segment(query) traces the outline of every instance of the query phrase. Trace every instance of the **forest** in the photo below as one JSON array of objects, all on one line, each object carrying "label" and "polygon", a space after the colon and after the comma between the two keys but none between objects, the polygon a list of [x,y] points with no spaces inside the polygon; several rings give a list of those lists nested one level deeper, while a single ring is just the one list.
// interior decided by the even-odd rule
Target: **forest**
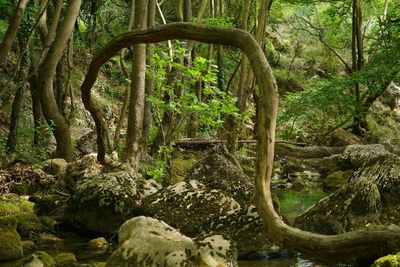
[{"label": "forest", "polygon": [[0,267],[135,266],[207,266],[211,267],[356,266],[389,267],[400,266],[400,2],[395,0],[70,0],[0,0]]}]

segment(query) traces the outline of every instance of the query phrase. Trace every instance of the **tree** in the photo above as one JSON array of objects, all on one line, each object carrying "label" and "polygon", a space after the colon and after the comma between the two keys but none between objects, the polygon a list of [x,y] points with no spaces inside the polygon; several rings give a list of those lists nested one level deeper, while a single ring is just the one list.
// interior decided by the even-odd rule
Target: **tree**
[{"label": "tree", "polygon": [[3,39],[1,43],[0,44],[0,61],[4,61],[7,57],[17,36],[18,29],[22,21],[23,16],[25,11],[25,9],[29,1],[27,0],[19,0],[17,8],[13,16],[10,21],[9,26]]},{"label": "tree", "polygon": [[[246,32],[235,29],[225,29],[209,26],[196,25],[188,23],[172,23],[167,25],[146,30],[129,32],[116,37],[104,48],[100,54],[93,59],[81,88],[84,103],[94,117],[97,125],[100,113],[92,108],[91,90],[101,66],[113,55],[123,48],[133,44],[159,42],[171,39],[193,39],[198,41],[239,47],[249,57],[249,61],[253,69],[260,90],[257,119],[257,139],[256,190],[256,200],[259,213],[265,223],[269,238],[275,243],[282,247],[293,249],[312,256],[327,260],[345,260],[353,257],[380,254],[397,249],[396,245],[400,240],[400,226],[375,227],[334,236],[320,235],[300,230],[286,225],[275,211],[273,205],[269,186],[273,168],[276,119],[278,103],[278,92],[276,82],[271,68],[261,48],[253,37]],[[105,125],[98,125],[98,135],[104,130]],[[99,140],[99,149],[104,148],[104,140]],[[98,155],[105,155],[104,151]]]},{"label": "tree", "polygon": [[81,0],[71,0],[69,3],[63,20],[59,26],[54,39],[51,43],[49,50],[45,56],[43,61],[39,67],[38,72],[38,90],[40,97],[43,114],[48,122],[54,125],[54,135],[57,143],[56,156],[66,159],[68,161],[72,160],[73,152],[72,142],[68,123],[60,112],[58,108],[53,89],[53,83],[58,63],[62,57],[66,48],[75,24],[76,19],[79,13],[81,4]]},{"label": "tree", "polygon": [[[145,85],[146,63],[146,44],[137,44],[132,47],[132,65],[131,86],[129,110],[127,135],[125,151],[124,157],[124,161],[129,162],[134,166],[138,165],[141,150],[140,145],[142,134],[144,114],[145,96]],[[147,12],[148,0],[136,0],[135,5],[134,29],[145,29],[147,26]]]}]

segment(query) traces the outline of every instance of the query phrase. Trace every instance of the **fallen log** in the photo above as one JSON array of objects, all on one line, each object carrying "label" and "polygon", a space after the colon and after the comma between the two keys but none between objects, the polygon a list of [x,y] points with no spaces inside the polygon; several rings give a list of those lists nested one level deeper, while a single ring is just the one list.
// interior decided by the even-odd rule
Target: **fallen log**
[{"label": "fallen log", "polygon": [[[293,142],[282,140],[276,140],[275,145],[276,151],[276,155],[283,156],[289,156],[299,158],[319,158],[328,157],[333,155],[340,154],[344,151],[345,147],[334,147],[316,146],[312,146],[306,147],[304,143]],[[209,149],[216,145],[222,144],[226,144],[226,140],[210,139],[212,140],[190,139],[181,139],[175,142],[175,147],[185,149],[202,150]],[[242,145],[257,145],[257,140],[239,140],[238,142],[239,146]]]}]

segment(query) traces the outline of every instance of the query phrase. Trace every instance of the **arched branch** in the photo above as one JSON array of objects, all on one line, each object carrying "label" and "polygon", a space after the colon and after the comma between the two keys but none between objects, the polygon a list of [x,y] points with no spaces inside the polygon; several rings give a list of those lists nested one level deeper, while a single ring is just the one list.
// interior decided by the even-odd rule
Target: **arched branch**
[{"label": "arched branch", "polygon": [[269,184],[273,166],[274,152],[275,131],[278,100],[277,85],[270,66],[262,50],[252,36],[245,31],[234,29],[225,29],[217,27],[184,23],[173,23],[145,30],[128,32],[120,35],[111,41],[93,60],[81,88],[84,105],[91,113],[95,120],[97,129],[99,151],[98,159],[104,163],[105,149],[104,135],[105,127],[100,110],[91,99],[91,89],[98,75],[101,66],[116,53],[123,48],[137,43],[152,43],[176,39],[191,39],[197,41],[238,47],[246,54],[252,67],[260,89],[257,131],[258,144],[257,149],[256,182],[256,196],[258,211],[266,226],[270,239],[280,246],[296,250],[310,256],[325,260],[344,260],[361,256],[385,254],[398,247],[400,242],[400,226],[372,227],[361,230],[343,234],[330,236],[311,233],[294,228],[285,224],[273,208]]}]

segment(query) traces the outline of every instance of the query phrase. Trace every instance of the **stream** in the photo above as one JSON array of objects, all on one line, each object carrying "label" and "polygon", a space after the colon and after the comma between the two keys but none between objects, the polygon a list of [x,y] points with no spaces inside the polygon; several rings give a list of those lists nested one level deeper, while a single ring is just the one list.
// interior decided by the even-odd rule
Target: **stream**
[{"label": "stream", "polygon": [[[101,254],[91,251],[87,248],[87,244],[89,238],[75,234],[66,234],[63,236],[59,236],[62,240],[62,242],[42,244],[38,246],[38,249],[46,252],[52,256],[65,252],[69,252],[75,254],[78,262],[91,265],[100,262],[105,262],[112,252],[111,248],[105,253]],[[292,266],[299,267],[334,266],[351,266],[342,264],[334,265],[327,265],[314,262],[303,258],[299,253],[278,252],[276,253],[272,253],[260,254],[255,260],[247,261],[239,261],[239,267],[288,267]],[[298,215],[327,194],[320,189],[316,189],[299,192],[292,190],[288,190],[277,192],[280,202],[281,213],[285,215],[287,218],[291,219]],[[16,261],[11,262],[0,263],[0,267],[10,267],[15,265]]]}]

